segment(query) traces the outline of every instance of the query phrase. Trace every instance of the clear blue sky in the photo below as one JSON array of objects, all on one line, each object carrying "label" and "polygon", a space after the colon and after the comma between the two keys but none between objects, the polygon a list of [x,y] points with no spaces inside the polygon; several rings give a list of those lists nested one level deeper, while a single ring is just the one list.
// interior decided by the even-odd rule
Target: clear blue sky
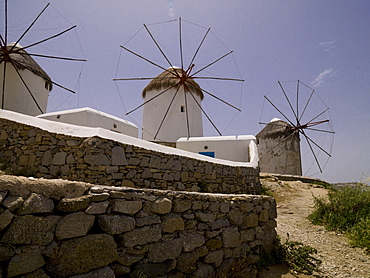
[{"label": "clear blue sky", "polygon": [[[199,55],[199,64],[209,62],[230,50],[234,50],[233,54],[212,69],[213,73],[226,77],[239,77],[233,63],[234,59],[244,81],[243,86],[232,84],[226,92],[220,82],[212,87],[221,97],[243,109],[239,113],[206,99],[204,104],[210,115],[225,135],[240,134],[257,134],[261,128],[259,124],[264,98],[276,85],[277,81],[298,79],[314,89],[330,109],[331,118],[336,134],[331,158],[322,173],[314,176],[332,182],[356,181],[370,177],[370,62],[370,1],[355,0],[329,1],[324,0],[290,1],[273,1],[169,0],[108,0],[66,0],[62,1],[50,1],[51,5],[21,42],[23,46],[59,32],[73,25],[78,25],[74,30],[34,48],[30,48],[27,52],[88,59],[86,63],[58,61],[41,58],[35,59],[55,81],[78,92],[74,95],[56,88],[50,94],[48,111],[55,111],[81,107],[91,107],[140,124],[141,112],[132,113],[129,118],[124,114],[141,103],[141,91],[146,82],[112,82],[115,77],[153,76],[159,74],[159,70],[122,50],[119,46],[127,43],[127,47],[166,65],[154,44],[148,40],[148,34],[142,29],[130,42],[129,39],[147,23],[163,46],[174,54],[170,59],[174,64],[179,65],[179,59],[174,52],[178,51],[178,37],[172,38],[171,28],[148,24],[183,18],[184,52],[195,48],[208,27],[212,30],[208,43]],[[43,0],[12,0],[8,2],[9,32],[9,41],[15,41],[48,2]],[[1,11],[1,34],[4,34],[4,8],[2,4]],[[207,124],[205,130],[206,135],[217,135]],[[281,117],[277,114],[270,117]]]}]

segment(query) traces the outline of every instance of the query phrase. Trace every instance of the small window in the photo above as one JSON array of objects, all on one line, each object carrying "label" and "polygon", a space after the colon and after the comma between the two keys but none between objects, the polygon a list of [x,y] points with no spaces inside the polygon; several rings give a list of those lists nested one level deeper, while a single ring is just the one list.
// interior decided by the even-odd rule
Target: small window
[{"label": "small window", "polygon": [[180,108],[181,113],[182,112],[185,112],[185,106],[182,105]]}]

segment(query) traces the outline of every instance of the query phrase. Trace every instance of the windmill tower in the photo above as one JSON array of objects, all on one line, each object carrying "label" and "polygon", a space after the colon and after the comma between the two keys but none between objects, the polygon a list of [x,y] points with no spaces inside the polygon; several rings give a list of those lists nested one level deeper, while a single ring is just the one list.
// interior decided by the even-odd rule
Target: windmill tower
[{"label": "windmill tower", "polygon": [[0,103],[1,109],[9,110],[33,116],[37,115],[46,110],[48,99],[48,95],[52,88],[52,83],[51,79],[47,74],[27,52],[18,44],[11,43],[9,45],[1,47],[0,50],[1,63],[5,63],[0,68],[0,83],[2,87],[0,99]]},{"label": "windmill tower", "polygon": [[[203,132],[201,102],[204,96],[200,87],[193,79],[189,77],[185,71],[180,68],[172,67],[163,72],[151,81],[143,90],[142,95],[144,101],[142,127],[143,128],[142,137],[144,140],[174,143],[181,137],[203,137]],[[186,83],[179,82],[177,75],[186,80]]]},{"label": "windmill tower", "polygon": [[303,171],[305,176],[321,173],[331,155],[334,132],[328,111],[329,109],[315,91],[299,80],[295,81],[286,81],[282,82],[278,81],[277,92],[264,97],[269,104],[270,109],[275,113],[279,113],[285,121],[275,118],[268,123],[264,121],[259,124],[267,125],[257,135],[261,171],[280,174],[301,175]]},{"label": "windmill tower", "polygon": [[258,150],[260,162],[260,168],[261,172],[274,173],[302,176],[302,168],[300,150],[300,142],[299,133],[295,131],[291,125],[286,122],[276,118],[272,119],[256,136],[258,143]]}]

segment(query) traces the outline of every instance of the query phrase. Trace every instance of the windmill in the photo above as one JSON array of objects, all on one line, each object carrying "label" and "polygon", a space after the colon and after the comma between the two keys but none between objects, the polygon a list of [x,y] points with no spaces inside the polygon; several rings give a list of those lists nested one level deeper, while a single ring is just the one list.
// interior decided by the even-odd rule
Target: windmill
[{"label": "windmill", "polygon": [[[306,175],[311,175],[322,172],[328,159],[331,155],[334,133],[329,113],[329,109],[318,95],[315,90],[298,80],[285,82],[278,81],[277,85],[269,94],[264,96],[267,107],[264,107],[261,117],[266,119],[259,123],[265,127],[257,134],[260,164],[260,168],[262,172],[266,172],[282,174],[302,175],[303,171]],[[302,163],[303,156],[308,163],[307,169],[303,170]],[[275,118],[268,122],[272,115],[277,115],[282,119]]]},{"label": "windmill", "polygon": [[[185,49],[183,39],[184,34],[183,25],[183,20],[180,18],[165,23],[177,23],[177,34],[179,39],[176,46],[177,50],[172,52],[168,50],[169,44],[159,42],[153,34],[148,25],[144,24],[144,29],[149,36],[151,43],[161,54],[163,60],[158,60],[158,58],[145,56],[134,51],[125,46],[120,46],[126,52],[155,67],[157,71],[156,76],[147,76],[127,78],[116,78],[113,80],[118,81],[122,80],[127,81],[150,80],[150,82],[144,89],[142,93],[143,103],[125,114],[128,115],[140,108],[143,107],[143,116],[142,129],[143,139],[152,141],[167,142],[173,143],[181,137],[203,136],[202,113],[219,135],[222,135],[220,130],[216,126],[201,104],[204,97],[210,97],[240,112],[239,108],[231,104],[204,87],[200,82],[204,81],[208,82],[213,81],[243,82],[244,80],[240,78],[232,78],[219,75],[208,76],[209,72],[213,65],[221,63],[223,61],[233,53],[233,51],[228,51],[207,61],[200,61],[198,53],[201,53],[210,58],[209,52],[202,52],[203,48],[210,34],[210,27],[206,30],[205,34],[198,38],[197,44],[193,50]],[[170,58],[171,55],[177,59],[177,66],[172,62]],[[142,43],[141,46],[150,47],[148,43]],[[195,40],[192,35],[191,40]],[[190,51],[194,51],[189,55]],[[161,33],[168,33],[164,31]],[[176,51],[178,55],[174,54]]]},{"label": "windmill", "polygon": [[77,27],[73,26],[63,31],[36,42],[21,46],[19,42],[24,38],[48,7],[50,3],[46,5],[43,9],[31,23],[28,27],[14,43],[8,43],[8,1],[4,0],[4,35],[0,35],[0,108],[14,111],[34,116],[46,112],[49,91],[51,91],[54,85],[73,93],[75,92],[53,81],[43,69],[38,64],[32,57],[36,57],[63,60],[76,61],[85,61],[87,60],[31,53],[28,52],[31,48],[58,37]]}]

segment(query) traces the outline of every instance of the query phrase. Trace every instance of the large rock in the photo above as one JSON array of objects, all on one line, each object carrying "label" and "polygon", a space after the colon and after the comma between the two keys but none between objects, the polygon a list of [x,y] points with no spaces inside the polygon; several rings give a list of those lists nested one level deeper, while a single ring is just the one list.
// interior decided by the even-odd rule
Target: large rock
[{"label": "large rock", "polygon": [[185,273],[189,273],[193,272],[196,268],[196,263],[199,257],[198,252],[194,251],[194,252],[185,253],[179,254],[181,255],[177,258],[177,262],[176,269],[180,271]]},{"label": "large rock", "polygon": [[53,255],[49,258],[48,263],[46,267],[48,272],[49,272],[56,277],[69,277],[75,275],[83,274],[95,269],[98,269],[106,266],[116,260],[118,255],[115,243],[112,236],[105,234],[86,235],[85,237],[72,239],[61,242],[59,247],[55,250]]},{"label": "large rock", "polygon": [[139,211],[142,207],[142,201],[131,201],[121,200],[117,200],[113,203],[112,210],[113,211],[118,212],[130,215],[133,215]]},{"label": "large rock", "polygon": [[13,247],[5,245],[0,245],[0,262],[8,260],[15,254],[15,249],[14,251]]},{"label": "large rock", "polygon": [[215,277],[215,271],[212,266],[202,263],[198,263],[198,264],[196,271],[193,273],[192,277],[197,278],[205,278],[203,277],[211,278]]},{"label": "large rock", "polygon": [[161,228],[158,224],[154,226],[146,226],[142,228],[138,228],[130,232],[125,233],[119,237],[120,242],[123,247],[133,247],[137,245],[142,245],[160,240],[162,235],[161,232]]},{"label": "large rock", "polygon": [[169,259],[176,259],[181,253],[183,245],[183,243],[181,239],[175,239],[167,241],[159,242],[150,245],[149,248],[147,258],[148,256],[148,261],[151,262],[158,263],[163,262]]},{"label": "large rock", "polygon": [[196,248],[202,246],[205,242],[205,237],[202,235],[201,235],[194,232],[190,233],[186,233],[182,235],[181,239],[183,242],[183,247],[185,252],[189,252],[194,250]]},{"label": "large rock", "polygon": [[130,231],[135,228],[135,219],[132,217],[130,217],[122,215],[101,215],[99,216],[98,217],[98,223],[102,230],[110,234],[120,234],[124,232]]},{"label": "large rock", "polygon": [[0,232],[4,229],[10,224],[12,220],[14,215],[12,214],[10,210],[6,210],[1,213],[0,214]]},{"label": "large rock", "polygon": [[78,212],[71,214],[69,214],[60,219],[57,225],[56,230],[56,237],[60,240],[68,238],[78,237],[81,236],[85,236],[92,227],[94,223],[95,216],[87,214],[83,212]]},{"label": "large rock", "polygon": [[133,272],[131,277],[165,277],[166,271],[166,265],[163,263],[159,264],[147,263],[138,263],[134,268]]},{"label": "large rock", "polygon": [[71,278],[115,278],[115,275],[112,269],[108,266],[105,267],[97,270],[94,270],[88,273],[74,276],[70,277]]},{"label": "large rock", "polygon": [[26,274],[34,271],[43,266],[45,263],[44,259],[41,253],[40,249],[36,248],[29,247],[27,248],[23,248],[20,254],[15,255],[10,261],[8,268],[8,277],[12,277],[17,276],[22,274]]},{"label": "large rock", "polygon": [[48,213],[53,211],[54,209],[54,202],[50,199],[47,198],[40,194],[32,193],[29,198],[25,201],[18,211],[18,214],[25,214],[44,213]]},{"label": "large rock", "polygon": [[57,206],[57,210],[61,211],[62,212],[74,212],[78,211],[85,210],[89,204],[90,200],[88,196],[80,196],[82,197],[72,198],[63,198],[59,203]]},{"label": "large rock", "polygon": [[153,202],[151,210],[154,213],[161,214],[165,214],[170,212],[172,208],[172,201],[167,198],[161,198]]},{"label": "large rock", "polygon": [[26,177],[21,177],[5,175],[1,175],[0,178],[0,191],[9,191],[10,195],[20,196],[26,199],[32,192],[44,195],[46,198],[50,198],[54,199],[59,200],[64,197],[67,198],[73,198],[81,196],[85,191],[93,185],[87,183],[70,181],[62,180],[34,179],[30,179]]},{"label": "large rock", "polygon": [[46,245],[52,241],[54,237],[54,231],[56,223],[54,219],[50,218],[46,218],[29,215],[15,217],[9,227],[6,231],[4,235],[1,239],[1,242],[9,244],[30,245]]},{"label": "large rock", "polygon": [[236,247],[240,246],[241,241],[240,238],[240,234],[237,227],[229,227],[231,228],[227,228],[223,231],[221,235],[222,235],[223,247],[228,248]]}]

